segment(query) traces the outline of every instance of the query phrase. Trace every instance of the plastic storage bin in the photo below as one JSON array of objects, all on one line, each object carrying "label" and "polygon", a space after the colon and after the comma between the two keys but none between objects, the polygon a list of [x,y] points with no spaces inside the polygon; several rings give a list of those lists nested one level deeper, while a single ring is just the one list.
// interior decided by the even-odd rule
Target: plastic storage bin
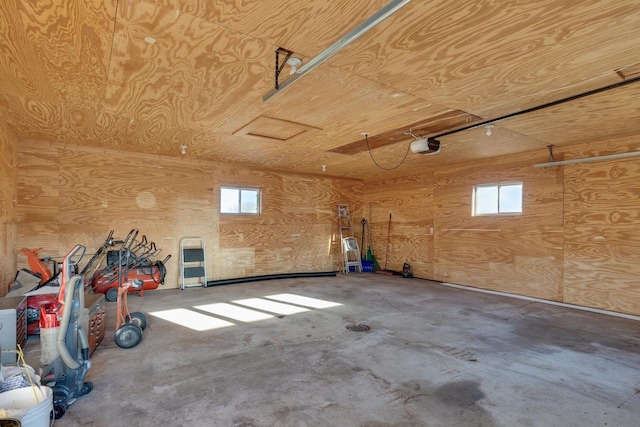
[{"label": "plastic storage bin", "polygon": [[373,261],[365,260],[363,260],[361,261],[362,265],[362,272],[366,272],[373,273]]}]

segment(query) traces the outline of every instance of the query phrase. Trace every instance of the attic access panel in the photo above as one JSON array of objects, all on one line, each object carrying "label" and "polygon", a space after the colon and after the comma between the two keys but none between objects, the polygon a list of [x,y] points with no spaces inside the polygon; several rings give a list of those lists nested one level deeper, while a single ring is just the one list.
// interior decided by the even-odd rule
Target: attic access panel
[{"label": "attic access panel", "polygon": [[482,118],[465,112],[460,110],[452,110],[445,113],[416,122],[404,127],[393,130],[380,134],[368,137],[368,147],[366,139],[362,139],[342,146],[331,149],[329,152],[348,155],[352,155],[367,151],[368,148],[372,149],[379,148],[407,140],[412,138],[406,134],[410,131],[415,135],[419,135],[423,136],[437,134],[463,126],[467,126],[476,122],[480,122]]},{"label": "attic access panel", "polygon": [[263,140],[282,142],[289,140],[306,132],[321,129],[316,127],[297,122],[265,116],[260,116],[255,119],[238,130],[232,135],[256,138]]}]

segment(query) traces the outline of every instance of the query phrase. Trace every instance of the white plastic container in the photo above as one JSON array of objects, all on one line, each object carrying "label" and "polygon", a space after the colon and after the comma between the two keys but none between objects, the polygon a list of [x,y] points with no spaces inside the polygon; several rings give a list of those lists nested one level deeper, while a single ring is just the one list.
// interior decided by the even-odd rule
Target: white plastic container
[{"label": "white plastic container", "polygon": [[[53,397],[52,388],[45,386],[38,387],[25,387],[8,391],[0,394],[0,419],[5,418],[11,418],[20,420],[23,426],[36,427],[50,427],[50,415],[53,408]],[[38,398],[36,401],[36,394]]]},{"label": "white plastic container", "polygon": [[41,366],[46,366],[53,362],[57,358],[59,354],[57,348],[57,339],[60,328],[58,327],[54,327],[50,328],[40,328],[40,336],[41,358],[40,357]]}]

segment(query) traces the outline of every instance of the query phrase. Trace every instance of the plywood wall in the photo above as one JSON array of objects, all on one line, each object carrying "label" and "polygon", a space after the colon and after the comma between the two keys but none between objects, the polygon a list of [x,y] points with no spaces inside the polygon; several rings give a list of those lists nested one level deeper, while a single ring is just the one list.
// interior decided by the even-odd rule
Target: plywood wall
[{"label": "plywood wall", "polygon": [[[17,182],[17,192],[3,184],[2,206],[5,253],[3,271],[5,278],[16,273],[11,264],[19,247],[45,247],[42,255],[61,256],[78,241],[95,250],[113,228],[118,237],[137,227],[174,259],[169,261],[168,288],[178,286],[178,243],[183,236],[204,237],[208,252],[209,279],[339,269],[336,204],[350,204],[355,237],[362,242],[360,219],[366,218],[369,228],[363,253],[369,245],[381,266],[399,272],[406,261],[418,277],[640,315],[640,262],[640,235],[637,230],[640,216],[640,158],[538,169],[532,165],[548,161],[547,150],[483,161],[441,166],[399,177],[362,181],[255,169],[237,165],[199,161],[187,156],[181,159],[23,141],[17,150],[5,131],[2,141],[2,182]],[[508,181],[523,181],[523,215],[475,217],[471,215],[472,185]],[[259,216],[220,216],[218,192],[221,184],[261,188],[263,213]],[[556,158],[575,158],[638,150],[640,140],[631,138],[557,150]],[[17,267],[26,266],[26,260],[19,254]],[[11,208],[13,197],[17,197],[17,209]]]},{"label": "plywood wall", "polygon": [[[565,166],[565,275],[564,298],[567,302],[621,312],[640,315],[640,158],[632,158],[594,163],[584,163]],[[630,138],[625,140],[580,146],[566,151],[567,158],[582,158],[640,150],[640,138]]]},{"label": "plywood wall", "polygon": [[9,283],[14,279],[16,270],[16,254],[14,248],[16,240],[16,205],[15,201],[16,193],[16,149],[17,141],[15,136],[0,123],[0,296],[5,295],[8,289]]},{"label": "plywood wall", "polygon": [[[640,315],[640,230],[640,158],[535,169],[532,165],[549,161],[548,151],[542,151],[493,159],[489,162],[470,162],[429,170],[400,178],[377,179],[366,182],[365,209],[371,217],[374,247],[378,258],[384,257],[387,214],[392,213],[392,228],[389,249],[389,269],[400,270],[404,261],[414,266],[414,274],[419,277],[631,314]],[[514,216],[491,216],[473,217],[472,212],[472,191],[474,184],[523,181],[523,214]],[[576,146],[555,152],[556,159],[572,159],[640,150],[640,138],[628,138]]]},{"label": "plywood wall", "polygon": [[[404,261],[413,266],[414,276],[555,300],[561,300],[563,255],[562,216],[562,175],[554,171],[532,169],[533,162],[546,160],[544,152],[497,159],[490,162],[468,163],[440,168],[400,178],[366,182],[365,204],[370,210],[374,234],[374,245],[378,254],[385,255],[388,214],[392,215],[389,251],[389,269],[401,271]],[[515,216],[495,216],[473,217],[471,201],[473,185],[505,181],[523,181],[524,214]]]},{"label": "plywood wall", "polygon": [[434,190],[433,173],[427,173],[368,182],[365,188],[365,213],[371,236],[370,242],[375,257],[381,267],[396,271],[401,271],[404,263],[410,264],[416,277],[433,278],[434,249],[433,245],[434,207]]},{"label": "plywood wall", "polygon": [[[562,217],[562,170],[534,169],[532,164],[548,161],[548,154],[543,152],[496,159],[490,161],[444,168],[435,173],[435,195],[436,213],[435,222],[436,266],[434,273],[435,280],[466,284],[483,288],[560,301],[562,294],[563,240]],[[521,215],[503,216],[472,216],[472,194],[474,185],[512,181],[523,182],[523,211]]]},{"label": "plywood wall", "polygon": [[[85,244],[91,252],[100,246],[112,228],[116,237],[124,237],[131,228],[137,228],[162,250],[160,257],[170,254],[174,257],[168,262],[167,288],[178,286],[179,270],[178,248],[181,237],[194,236],[203,238],[206,242],[209,280],[279,273],[333,271],[339,268],[338,247],[335,242],[337,227],[336,204],[349,203],[355,215],[361,215],[362,182],[316,175],[301,175],[253,169],[241,166],[201,161],[187,157],[178,159],[90,148],[67,147],[63,145],[29,142],[21,144],[18,154],[18,238],[15,248],[41,246],[45,248],[41,255],[61,257],[76,243]],[[263,215],[257,216],[220,216],[219,211],[219,186],[226,184],[261,188]],[[26,264],[26,259],[20,255],[19,264]]]}]

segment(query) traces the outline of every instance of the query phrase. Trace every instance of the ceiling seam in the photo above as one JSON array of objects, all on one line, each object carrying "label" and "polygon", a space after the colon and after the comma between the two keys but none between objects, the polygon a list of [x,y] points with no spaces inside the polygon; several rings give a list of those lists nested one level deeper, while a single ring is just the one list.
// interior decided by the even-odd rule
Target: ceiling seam
[{"label": "ceiling seam", "polygon": [[113,25],[112,38],[111,47],[109,57],[109,63],[107,71],[106,79],[107,85],[105,86],[105,90],[106,92],[108,85],[109,80],[110,82],[110,71],[113,58],[113,52],[115,41],[115,36],[117,21],[119,5],[119,0],[116,0],[116,4],[114,16],[114,21]]}]

